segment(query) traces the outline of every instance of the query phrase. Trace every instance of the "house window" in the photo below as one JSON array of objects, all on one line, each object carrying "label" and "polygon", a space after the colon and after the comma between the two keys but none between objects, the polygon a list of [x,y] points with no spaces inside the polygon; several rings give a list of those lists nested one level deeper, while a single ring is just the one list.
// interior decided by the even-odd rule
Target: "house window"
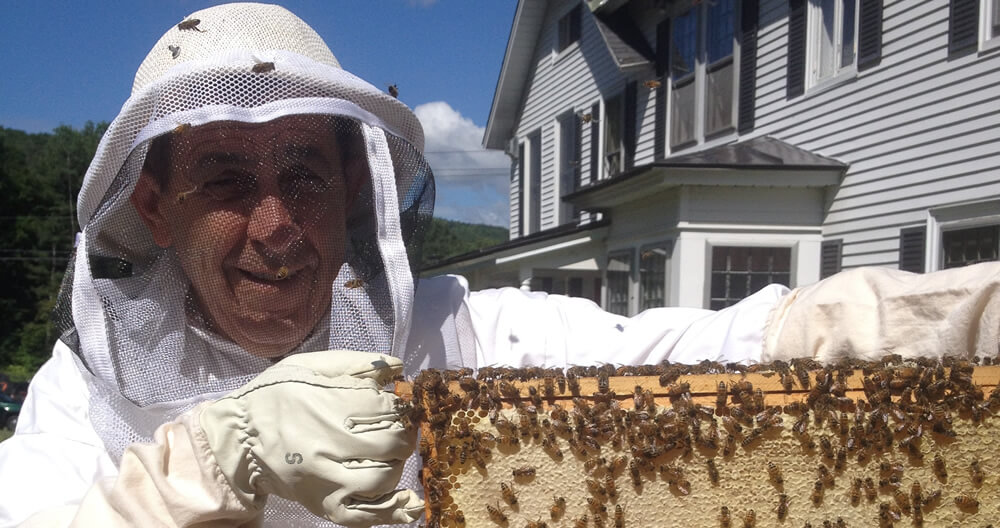
[{"label": "house window", "polygon": [[619,94],[605,101],[604,124],[604,176],[610,178],[622,173],[624,166],[624,136],[623,132],[624,110],[623,95]]},{"label": "house window", "polygon": [[527,178],[528,192],[524,194],[528,195],[528,233],[534,233],[540,231],[541,201],[541,131],[533,133],[528,139],[529,145],[529,177]]},{"label": "house window", "polygon": [[[572,111],[560,117],[559,122],[560,139],[559,144],[559,197],[564,196],[576,190],[579,185],[581,161],[580,122],[579,116]],[[559,204],[559,224],[571,223],[577,216],[577,210],[570,202],[560,199]]]},{"label": "house window", "polygon": [[809,86],[815,86],[842,73],[855,70],[857,43],[857,14],[858,0],[809,0],[809,7]]},{"label": "house window", "polygon": [[1000,0],[982,0],[983,4],[982,9],[982,39],[984,44],[996,45],[1000,45]]},{"label": "house window", "polygon": [[670,75],[670,145],[672,149],[684,148],[714,135],[730,132],[734,129],[736,113],[736,90],[737,74],[734,59],[736,47],[735,24],[737,17],[737,2],[733,0],[716,0],[696,5],[672,20],[670,49],[660,48],[669,55]]},{"label": "house window", "polygon": [[670,252],[669,243],[643,247],[640,251],[639,263],[640,299],[640,311],[650,308],[666,306],[667,300],[666,284],[667,264]]},{"label": "house window", "polygon": [[629,315],[630,299],[630,281],[632,265],[632,251],[626,251],[609,255],[607,270],[607,294],[606,311],[620,315]]},{"label": "house window", "polygon": [[1000,260],[998,256],[998,239],[1000,239],[1000,225],[989,225],[976,227],[943,231],[941,237],[941,243],[943,255],[943,269],[960,267],[983,262]]},{"label": "house window", "polygon": [[716,310],[732,305],[767,285],[772,283],[789,284],[791,265],[791,247],[754,247],[714,246],[712,250],[710,308]]},{"label": "house window", "polygon": [[571,44],[580,40],[581,32],[581,7],[579,4],[558,20],[558,46],[557,51],[561,52]]}]

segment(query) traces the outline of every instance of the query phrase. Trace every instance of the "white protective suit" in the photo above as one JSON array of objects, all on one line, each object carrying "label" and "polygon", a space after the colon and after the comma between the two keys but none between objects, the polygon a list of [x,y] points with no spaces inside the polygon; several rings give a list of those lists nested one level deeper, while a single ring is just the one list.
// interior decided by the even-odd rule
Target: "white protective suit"
[{"label": "white protective suit", "polygon": [[[258,505],[232,488],[199,417],[205,406],[249,382],[283,356],[318,350],[341,349],[388,353],[401,359],[408,377],[427,367],[540,366],[715,361],[748,363],[807,356],[826,362],[847,356],[997,354],[1000,321],[1000,265],[986,264],[923,276],[888,270],[854,270],[797,290],[772,285],[722,312],[683,308],[652,309],[629,319],[607,313],[589,301],[510,289],[471,292],[461,277],[439,277],[414,283],[408,259],[416,260],[433,203],[433,177],[422,157],[423,139],[420,124],[406,106],[343,70],[313,29],[281,7],[234,3],[197,12],[163,36],[140,67],[131,96],[101,142],[78,200],[83,235],[60,297],[62,338],[31,384],[15,435],[0,446],[0,528],[24,523],[37,526],[217,525],[329,525],[295,502],[271,496]],[[286,309],[275,332],[262,304],[285,302],[284,287],[307,299]],[[260,160],[233,159],[232,152],[200,152],[206,132],[218,146],[236,141],[238,153],[262,153]],[[212,263],[227,270],[224,281],[237,295],[220,303],[206,298],[215,287]],[[255,335],[231,307],[251,306],[265,331]],[[336,156],[336,180],[313,175],[314,160]],[[419,460],[413,454],[403,470],[402,485],[415,488]],[[278,175],[274,188],[263,175],[246,175],[246,167]],[[224,234],[242,229],[249,242],[232,243]],[[255,231],[262,218],[279,227],[263,235]],[[155,174],[150,159],[173,167],[165,176]],[[190,215],[205,203],[213,204],[212,214]],[[200,230],[188,231],[178,218],[193,219]],[[271,297],[247,296],[247,292],[279,291]],[[343,208],[329,207],[324,197],[335,197]],[[291,334],[293,343],[271,345]]]}]

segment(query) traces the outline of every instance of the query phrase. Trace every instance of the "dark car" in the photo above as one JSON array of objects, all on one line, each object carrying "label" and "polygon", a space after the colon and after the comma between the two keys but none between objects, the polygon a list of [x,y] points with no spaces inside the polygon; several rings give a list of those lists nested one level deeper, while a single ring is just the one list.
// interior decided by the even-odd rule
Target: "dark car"
[{"label": "dark car", "polygon": [[14,431],[22,404],[19,402],[15,401],[5,393],[0,392],[0,425]]}]

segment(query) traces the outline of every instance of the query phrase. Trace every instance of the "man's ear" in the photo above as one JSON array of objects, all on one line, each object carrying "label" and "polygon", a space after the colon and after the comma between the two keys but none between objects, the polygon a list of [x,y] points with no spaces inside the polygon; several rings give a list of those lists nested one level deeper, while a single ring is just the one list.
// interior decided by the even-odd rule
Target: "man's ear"
[{"label": "man's ear", "polygon": [[169,247],[172,243],[169,229],[165,220],[165,215],[161,208],[161,190],[152,173],[143,168],[130,199],[134,207],[151,233],[156,244],[163,248]]}]

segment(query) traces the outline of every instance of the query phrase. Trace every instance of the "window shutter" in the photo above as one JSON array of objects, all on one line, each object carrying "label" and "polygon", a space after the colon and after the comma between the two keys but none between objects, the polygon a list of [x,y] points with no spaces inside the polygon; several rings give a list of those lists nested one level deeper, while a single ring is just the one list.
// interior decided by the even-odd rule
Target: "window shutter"
[{"label": "window shutter", "polygon": [[590,145],[590,184],[596,183],[600,178],[599,168],[600,166],[600,107],[599,103],[595,103],[591,109],[590,134],[591,132]]},{"label": "window shutter", "polygon": [[860,0],[858,59],[858,70],[860,71],[876,65],[880,62],[882,47],[882,28],[883,0]]},{"label": "window shutter", "polygon": [[671,20],[667,18],[660,22],[657,27],[656,72],[660,84],[655,90],[654,145],[654,162],[664,159],[666,155],[665,148],[666,138],[667,88],[669,65]]},{"label": "window shutter", "polygon": [[623,139],[625,152],[624,155],[624,170],[628,170],[633,169],[634,165],[637,142],[637,96],[638,84],[635,80],[626,84],[624,100],[624,124]]},{"label": "window shutter", "polygon": [[901,229],[900,234],[899,265],[899,269],[919,273],[924,273],[926,234],[926,226],[917,226],[908,228]]},{"label": "window shutter", "polygon": [[841,271],[842,255],[842,239],[824,240],[821,245],[821,264],[820,277],[825,278],[833,275]]},{"label": "window shutter", "polygon": [[745,0],[742,5],[741,24],[741,35],[739,77],[739,88],[738,131],[743,134],[753,129],[755,124],[755,97],[758,19],[759,13],[759,0]]},{"label": "window shutter", "polygon": [[582,183],[582,125],[579,113],[573,115],[573,126],[576,133],[574,138],[572,160],[574,160],[573,171],[573,189],[576,190],[580,188]]},{"label": "window shutter", "polygon": [[525,172],[525,150],[524,143],[520,142],[518,149],[518,182],[517,186],[518,202],[518,228],[520,236],[525,236],[527,232],[524,220],[525,206],[524,193],[524,189],[523,185]]},{"label": "window shutter", "polygon": [[949,10],[949,40],[948,49],[950,54],[958,53],[975,46],[978,40],[979,0],[951,0]]},{"label": "window shutter", "polygon": [[789,0],[787,59],[786,75],[787,79],[787,98],[790,99],[804,94],[806,49],[806,0]]}]

